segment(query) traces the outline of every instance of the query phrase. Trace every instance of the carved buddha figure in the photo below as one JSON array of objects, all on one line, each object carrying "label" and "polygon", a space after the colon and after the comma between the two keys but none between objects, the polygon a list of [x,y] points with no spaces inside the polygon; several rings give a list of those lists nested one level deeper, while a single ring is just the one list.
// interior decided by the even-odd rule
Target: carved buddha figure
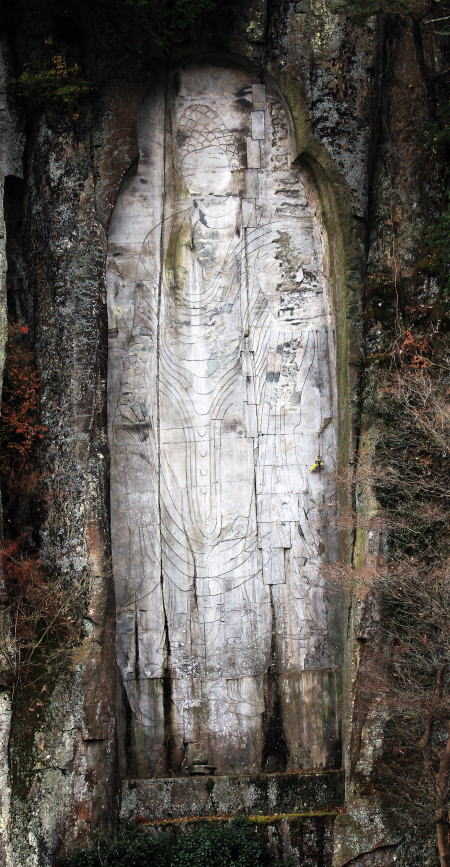
[{"label": "carved buddha figure", "polygon": [[[195,66],[181,72],[178,93],[156,95],[144,105],[141,124],[143,146],[137,174],[121,194],[110,234],[109,279],[113,553],[118,612],[118,654],[131,716],[138,774],[179,771],[187,744],[194,744],[220,770],[246,771],[326,764],[330,733],[337,727],[333,674],[338,660],[329,633],[332,618],[320,574],[320,559],[334,544],[325,527],[335,449],[333,341],[320,219],[297,169],[292,167],[287,116],[278,98],[238,70],[215,70],[209,81]],[[326,721],[315,735],[306,732],[313,709],[312,696],[327,706]],[[325,462],[320,475],[308,472],[319,450]],[[158,207],[153,200],[160,190],[162,200]]]}]

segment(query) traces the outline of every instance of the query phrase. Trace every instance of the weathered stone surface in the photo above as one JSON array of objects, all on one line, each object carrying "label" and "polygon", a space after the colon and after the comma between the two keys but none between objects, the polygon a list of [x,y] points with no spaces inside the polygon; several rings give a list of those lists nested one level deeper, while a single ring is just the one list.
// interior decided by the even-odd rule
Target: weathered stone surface
[{"label": "weathered stone surface", "polygon": [[0,864],[5,865],[10,863],[10,847],[11,793],[9,769],[9,757],[8,752],[12,710],[12,702],[10,692],[2,688],[0,691]]},{"label": "weathered stone surface", "polygon": [[[353,215],[363,219],[367,217],[368,202],[367,197],[375,132],[373,124],[380,93],[378,76],[381,70],[385,20],[382,15],[360,18],[332,12],[331,4],[318,0],[305,3],[282,3],[283,14],[273,14],[271,21],[270,59],[276,73],[289,80],[288,93],[298,92],[308,121],[305,125],[305,146],[316,153],[321,162],[329,161],[328,168],[346,181],[341,194],[348,197]],[[318,144],[323,150],[320,156],[317,149]]]},{"label": "weathered stone surface", "polygon": [[[425,18],[419,23],[407,18],[390,19],[385,39],[385,85],[381,94],[380,109],[383,119],[374,156],[371,181],[367,267],[368,274],[366,342],[370,353],[386,351],[395,333],[400,334],[402,311],[425,300],[429,303],[436,291],[436,279],[428,271],[423,256],[429,226],[435,166],[430,163],[425,144],[439,94],[439,83],[443,60],[436,35]],[[373,665],[379,663],[385,642],[385,632],[380,626],[381,617],[380,606],[362,585],[355,596],[352,613],[352,630],[356,640],[352,643],[353,691],[347,706],[350,710],[348,750],[345,760],[348,775],[346,815],[338,816],[335,825],[335,850],[333,864],[337,867],[351,863],[364,865],[421,863],[428,865],[437,863],[435,847],[425,837],[418,845],[410,829],[403,837],[391,816],[384,811],[382,799],[375,794],[371,782],[383,753],[386,721],[389,713],[380,696],[366,704],[365,685],[373,676]],[[355,537],[353,561],[358,569],[375,563],[385,543],[379,532],[366,530],[370,519],[380,507],[368,487],[361,495],[358,504],[361,526]],[[359,460],[368,468],[373,458],[378,432],[378,421],[372,407],[380,398],[378,392],[379,370],[376,364],[366,364],[366,403],[362,405],[364,422],[359,445]],[[380,840],[385,845],[378,851]]]},{"label": "weathered stone surface", "polygon": [[141,819],[149,820],[225,815],[254,815],[261,814],[268,817],[277,813],[296,813],[334,810],[342,805],[344,796],[342,771],[321,772],[323,773],[295,774],[243,775],[205,778],[184,777],[148,780],[125,780],[122,787],[121,816],[124,820]]},{"label": "weathered stone surface", "polygon": [[[328,598],[319,563],[337,556],[329,504],[334,494],[336,399],[334,338],[323,226],[314,190],[296,167],[289,117],[276,90],[236,67],[181,66],[177,74],[150,91],[140,110],[140,161],[135,175],[122,187],[110,228],[107,274],[109,318],[109,402],[113,565],[116,591],[118,659],[131,716],[134,757],[133,772],[140,776],[179,771],[191,744],[222,772],[333,766],[339,741],[339,632],[338,597]],[[325,464],[322,471],[313,470],[318,454]]]},{"label": "weathered stone surface", "polygon": [[[44,693],[25,692],[27,703],[17,701],[9,752],[13,771],[11,809],[12,821],[11,864],[47,865],[64,846],[87,837],[102,815],[113,810],[114,729],[114,639],[108,557],[107,487],[105,483],[107,468],[102,408],[105,376],[102,343],[103,283],[105,236],[96,216],[90,151],[85,142],[86,128],[74,129],[69,120],[53,124],[41,119],[27,169],[27,197],[25,205],[24,251],[28,278],[26,311],[34,298],[34,322],[37,360],[41,375],[41,417],[48,434],[42,444],[36,470],[45,496],[45,516],[40,527],[40,553],[46,573],[62,581],[73,601],[74,621],[84,615],[84,632],[62,671],[45,672],[38,688]],[[46,712],[35,712],[35,701],[39,699]]]},{"label": "weathered stone surface", "polygon": [[299,817],[281,818],[277,821],[272,821],[257,824],[258,833],[264,835],[268,841],[274,859],[274,863],[291,864],[295,867],[331,867],[333,846],[333,829],[334,817],[323,816],[314,818]]}]

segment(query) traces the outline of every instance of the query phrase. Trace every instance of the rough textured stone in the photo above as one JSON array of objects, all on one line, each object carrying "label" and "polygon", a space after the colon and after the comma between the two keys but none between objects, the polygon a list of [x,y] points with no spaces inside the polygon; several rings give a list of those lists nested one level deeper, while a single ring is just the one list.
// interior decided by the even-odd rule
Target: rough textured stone
[{"label": "rough textured stone", "polygon": [[[28,241],[26,256],[29,280],[28,289],[34,288],[37,361],[41,372],[41,422],[50,433],[42,445],[38,470],[45,490],[45,519],[41,525],[41,555],[46,571],[63,582],[74,600],[74,615],[78,617],[82,599],[89,599],[84,611],[85,635],[63,672],[49,673],[44,718],[36,720],[34,732],[31,699],[18,711],[10,745],[14,771],[12,804],[13,828],[13,863],[45,864],[67,842],[85,839],[101,812],[113,808],[114,735],[114,641],[108,561],[108,525],[106,509],[106,485],[107,461],[102,416],[105,371],[102,343],[102,328],[105,234],[96,217],[90,152],[85,140],[86,128],[75,131],[67,120],[56,127],[43,119],[36,133],[36,145],[27,168],[26,230]],[[49,357],[59,361],[49,366]]]},{"label": "rough textured stone", "polygon": [[274,859],[274,863],[291,864],[295,867],[331,867],[333,842],[333,826],[334,818],[325,816],[314,818],[283,818],[278,821],[270,821],[266,824],[258,823],[258,832],[266,837]]},{"label": "rough textured stone", "polygon": [[12,711],[12,703],[10,691],[2,689],[0,692],[0,862],[2,865],[10,863],[10,847],[11,793],[9,770],[9,761],[8,750]]},{"label": "rough textured stone", "polygon": [[196,817],[220,815],[254,815],[261,814],[268,817],[272,814],[281,813],[285,814],[333,810],[343,804],[343,775],[341,770],[316,774],[288,774],[222,776],[195,779],[191,777],[145,780],[126,780],[122,786],[121,817],[126,820],[138,818],[147,820]]}]

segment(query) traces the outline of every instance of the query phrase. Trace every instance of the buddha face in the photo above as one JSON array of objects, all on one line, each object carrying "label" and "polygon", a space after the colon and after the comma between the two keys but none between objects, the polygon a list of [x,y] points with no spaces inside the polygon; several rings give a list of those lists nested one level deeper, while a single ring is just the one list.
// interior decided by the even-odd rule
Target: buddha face
[{"label": "buddha face", "polygon": [[216,146],[212,145],[189,153],[181,159],[181,171],[184,183],[188,190],[190,195],[202,199],[212,196],[226,196],[239,194],[241,175],[239,164],[237,157],[231,160],[225,152]]},{"label": "buddha face", "polygon": [[237,139],[235,133],[225,127],[218,114],[211,106],[196,104],[187,106],[178,117],[177,128],[177,141],[181,172],[185,186],[193,197],[205,198],[213,196],[237,195],[239,187],[240,163]]}]

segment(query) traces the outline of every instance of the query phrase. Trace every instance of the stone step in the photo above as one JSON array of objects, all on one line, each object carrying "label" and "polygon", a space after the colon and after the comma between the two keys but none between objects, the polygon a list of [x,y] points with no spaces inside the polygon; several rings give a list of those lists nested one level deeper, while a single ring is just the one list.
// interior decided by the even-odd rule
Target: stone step
[{"label": "stone step", "polygon": [[311,814],[332,814],[344,804],[344,779],[342,771],[306,772],[248,775],[138,779],[127,779],[122,783],[121,819],[148,823],[169,820],[211,817],[225,818],[237,815],[250,816],[254,818]]}]

